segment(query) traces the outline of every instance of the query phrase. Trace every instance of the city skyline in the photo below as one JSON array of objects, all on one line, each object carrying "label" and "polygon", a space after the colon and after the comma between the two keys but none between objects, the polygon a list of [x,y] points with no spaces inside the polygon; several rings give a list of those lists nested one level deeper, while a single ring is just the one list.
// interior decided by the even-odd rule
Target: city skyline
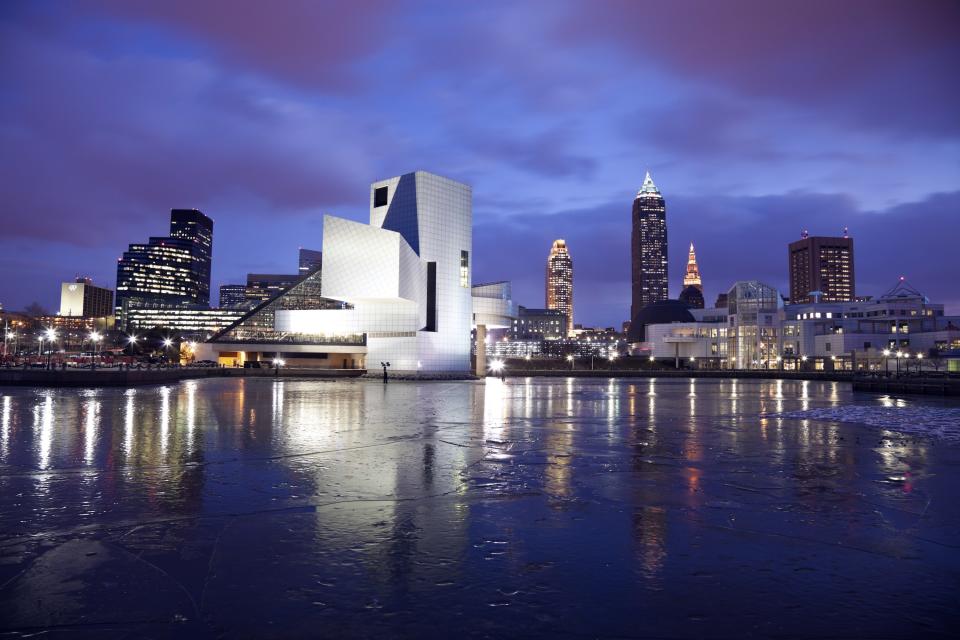
[{"label": "city skyline", "polygon": [[[960,311],[960,293],[934,255],[947,255],[960,230],[960,167],[958,163],[960,92],[950,73],[959,54],[957,5],[944,2],[780,5],[736,1],[737,11],[699,3],[611,3],[600,13],[581,3],[492,4],[465,12],[430,11],[425,4],[388,3],[376,10],[344,6],[269,11],[255,5],[230,13],[214,1],[187,16],[183,2],[151,6],[104,1],[86,5],[13,3],[1,15],[4,137],[8,213],[0,245],[1,301],[6,309],[22,309],[34,301],[55,310],[59,284],[81,272],[112,288],[115,262],[128,243],[154,235],[163,212],[182,207],[202,209],[217,222],[211,288],[240,281],[245,273],[289,273],[298,246],[321,246],[322,213],[364,219],[356,203],[371,178],[422,166],[474,185],[476,280],[509,278],[518,303],[535,305],[542,287],[542,247],[563,236],[578,247],[578,322],[613,327],[629,317],[629,219],[623,207],[648,167],[670,199],[670,273],[683,273],[688,239],[697,239],[698,258],[710,268],[704,295],[708,302],[736,280],[758,279],[789,291],[782,249],[807,227],[813,235],[838,236],[846,225],[858,241],[856,293],[877,296],[900,274],[952,311]],[[639,41],[621,25],[656,21],[657,33]],[[264,25],[284,38],[256,37]],[[114,96],[108,118],[102,109],[103,95]],[[680,294],[677,278],[669,283],[671,299]],[[458,94],[442,90],[457,77]],[[684,20],[684,10],[697,12],[699,20]],[[702,42],[694,49],[674,42]]]}]

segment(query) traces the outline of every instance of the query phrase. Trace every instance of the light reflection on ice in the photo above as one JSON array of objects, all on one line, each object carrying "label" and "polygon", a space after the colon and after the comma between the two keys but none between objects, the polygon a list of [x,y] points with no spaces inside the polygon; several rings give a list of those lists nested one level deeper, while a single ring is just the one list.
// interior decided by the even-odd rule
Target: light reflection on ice
[{"label": "light reflection on ice", "polygon": [[960,441],[960,407],[947,407],[911,405],[904,399],[879,398],[879,404],[840,405],[773,414],[781,418],[803,419],[805,424],[810,420],[823,420],[848,423],[857,423],[902,433],[934,437],[950,441]]}]

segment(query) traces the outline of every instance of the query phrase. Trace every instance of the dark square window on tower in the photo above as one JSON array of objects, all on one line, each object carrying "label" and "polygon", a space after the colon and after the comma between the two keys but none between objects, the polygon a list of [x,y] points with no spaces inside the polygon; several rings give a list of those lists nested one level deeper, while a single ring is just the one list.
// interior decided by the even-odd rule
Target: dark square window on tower
[{"label": "dark square window on tower", "polygon": [[379,207],[387,205],[388,197],[388,187],[384,186],[375,189],[374,194],[374,207]]}]

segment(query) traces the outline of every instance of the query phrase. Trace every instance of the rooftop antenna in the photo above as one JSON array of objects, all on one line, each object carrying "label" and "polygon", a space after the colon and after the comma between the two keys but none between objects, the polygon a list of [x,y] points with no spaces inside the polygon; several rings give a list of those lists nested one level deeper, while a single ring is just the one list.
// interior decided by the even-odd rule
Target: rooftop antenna
[{"label": "rooftop antenna", "polygon": [[845,226],[843,230],[843,236],[844,238],[848,238],[849,236],[849,231],[847,226]]},{"label": "rooftop antenna", "polygon": [[806,239],[809,237],[809,233],[807,229],[803,229],[801,233],[801,237],[802,239]]}]

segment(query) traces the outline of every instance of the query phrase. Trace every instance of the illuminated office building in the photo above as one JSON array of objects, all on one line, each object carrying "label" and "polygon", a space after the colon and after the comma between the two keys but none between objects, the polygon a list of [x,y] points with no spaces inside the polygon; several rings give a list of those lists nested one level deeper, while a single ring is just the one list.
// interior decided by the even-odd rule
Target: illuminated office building
[{"label": "illuminated office building", "polygon": [[547,259],[546,272],[546,308],[549,309],[562,311],[566,317],[566,330],[568,334],[573,328],[573,266],[571,257],[564,239],[556,239],[553,244]]},{"label": "illuminated office building", "polygon": [[271,299],[298,283],[301,279],[300,274],[262,274],[252,273],[247,275],[247,281],[245,293],[246,300],[258,303]]},{"label": "illuminated office building", "polygon": [[151,237],[148,243],[131,244],[117,264],[116,306],[118,328],[126,328],[126,308],[134,302],[141,307],[151,304],[166,305],[176,304],[209,306],[210,293],[210,266],[212,254],[212,239],[213,221],[197,210],[174,209],[171,213],[170,237]]},{"label": "illuminated office building", "polygon": [[631,319],[635,316],[644,305],[668,299],[668,262],[667,229],[665,210],[665,202],[648,171],[633,203],[632,216],[631,251],[632,287]]},{"label": "illuminated office building", "polygon": [[219,308],[236,308],[243,307],[247,301],[246,294],[246,286],[242,284],[227,284],[219,286]]},{"label": "illuminated office building", "polygon": [[65,317],[103,318],[114,314],[113,301],[113,291],[107,288],[95,286],[90,278],[78,277],[74,282],[61,284],[61,298],[59,315]]},{"label": "illuminated office building", "polygon": [[805,232],[800,240],[790,243],[788,251],[790,287],[790,303],[795,304],[814,302],[853,302],[855,297],[854,252],[853,239],[845,235],[841,237],[809,237]]}]

